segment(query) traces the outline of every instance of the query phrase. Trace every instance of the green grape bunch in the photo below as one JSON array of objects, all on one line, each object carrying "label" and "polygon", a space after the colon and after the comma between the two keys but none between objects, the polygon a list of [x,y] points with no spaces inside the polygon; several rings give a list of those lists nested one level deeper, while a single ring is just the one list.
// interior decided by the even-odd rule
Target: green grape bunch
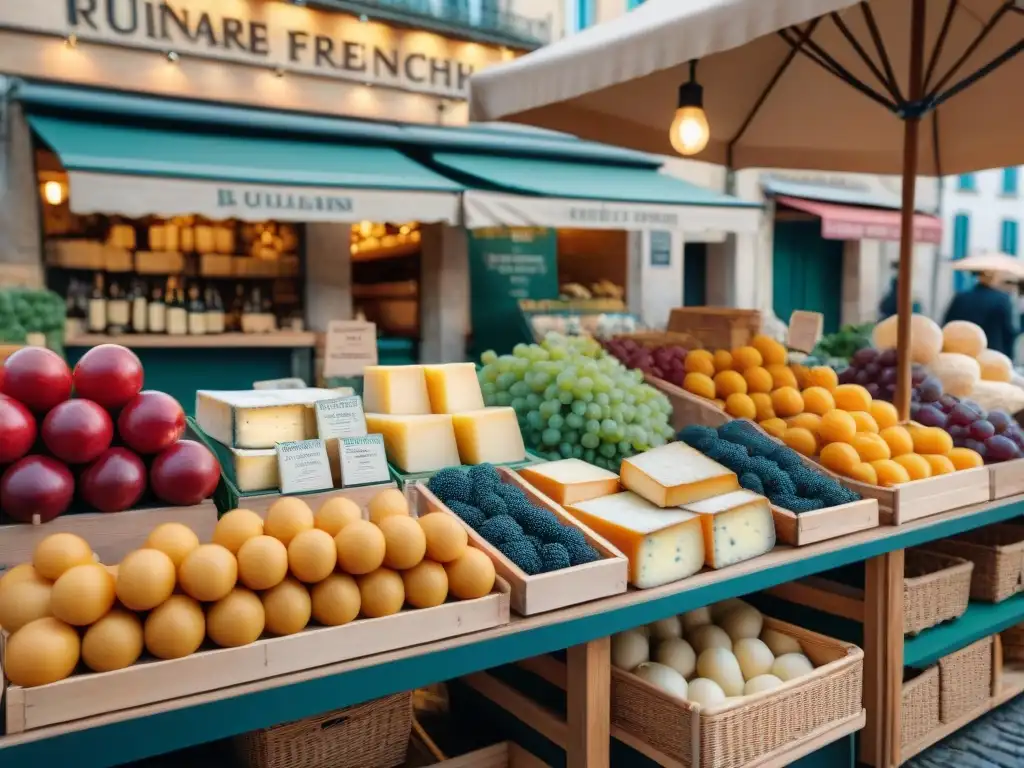
[{"label": "green grape bunch", "polygon": [[577,458],[617,473],[621,459],[664,444],[675,436],[670,423],[671,406],[664,393],[644,383],[643,371],[627,369],[614,357],[606,353],[597,341],[588,337],[568,337],[552,332],[539,344],[517,344],[511,354],[498,356],[493,350],[481,355],[480,381],[486,405],[514,407],[527,448],[549,459]]}]

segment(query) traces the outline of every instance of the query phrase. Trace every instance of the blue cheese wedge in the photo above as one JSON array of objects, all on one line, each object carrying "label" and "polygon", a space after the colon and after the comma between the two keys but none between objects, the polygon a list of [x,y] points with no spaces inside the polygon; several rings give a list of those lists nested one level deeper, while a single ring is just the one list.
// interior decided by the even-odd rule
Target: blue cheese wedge
[{"label": "blue cheese wedge", "polygon": [[736,474],[682,442],[673,442],[622,460],[620,467],[621,482],[623,486],[662,508],[676,507],[740,489]]},{"label": "blue cheese wedge", "polygon": [[769,500],[748,490],[739,490],[726,494],[685,505],[681,508],[698,515],[702,526],[704,542],[704,565],[718,569],[751,559],[771,551],[777,540]]},{"label": "blue cheese wedge", "polygon": [[314,406],[317,401],[336,398],[338,393],[328,389],[307,388],[301,389],[222,391],[199,390],[196,399],[196,420],[201,429],[213,439],[229,447],[248,449],[273,449],[277,443],[312,439],[318,437]]},{"label": "blue cheese wedge", "polygon": [[705,560],[704,541],[699,515],[688,511],[660,509],[634,493],[627,491],[566,506],[567,510],[582,523],[609,542],[627,557],[630,567],[629,583],[638,588],[650,588],[686,578],[702,569]]}]

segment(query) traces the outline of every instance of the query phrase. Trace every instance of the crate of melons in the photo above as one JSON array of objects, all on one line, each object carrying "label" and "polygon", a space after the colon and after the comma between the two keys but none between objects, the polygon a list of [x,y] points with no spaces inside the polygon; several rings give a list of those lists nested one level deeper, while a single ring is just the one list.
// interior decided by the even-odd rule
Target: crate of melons
[{"label": "crate of melons", "polygon": [[331,497],[315,513],[301,497],[281,497],[263,517],[248,509],[231,510],[218,521],[210,542],[202,543],[192,529],[175,522],[154,527],[142,547],[129,553],[115,566],[98,563],[89,542],[72,533],[57,533],[39,542],[30,561],[17,566],[0,579],[0,615],[6,732],[10,734],[306,670],[496,627],[509,621],[509,590],[490,560],[447,513],[412,516],[404,495],[389,488],[364,509],[347,497]]},{"label": "crate of melons", "polygon": [[[427,484],[417,483],[406,486],[406,493],[415,512],[419,515],[441,511],[460,523],[472,543],[490,557],[498,574],[511,585],[511,608],[521,615],[531,615],[626,592],[629,564],[625,556],[514,471],[482,463],[466,471],[461,468],[447,468],[433,475]],[[618,475],[575,460],[567,462],[576,462],[590,474],[596,472],[606,476],[607,494],[618,490]]]},{"label": "crate of melons", "polygon": [[746,420],[733,420],[715,428],[699,425],[684,427],[679,434],[679,439],[735,473],[742,488],[765,496],[771,502],[777,540],[793,546],[802,546],[876,527],[879,523],[879,504],[875,498],[866,498],[842,485],[839,479],[766,433],[754,423]]}]

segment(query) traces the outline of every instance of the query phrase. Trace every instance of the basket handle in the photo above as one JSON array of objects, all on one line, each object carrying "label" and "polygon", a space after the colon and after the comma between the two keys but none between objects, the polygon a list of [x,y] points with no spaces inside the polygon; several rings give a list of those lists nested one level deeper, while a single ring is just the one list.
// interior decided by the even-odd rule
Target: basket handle
[{"label": "basket handle", "polygon": [[345,724],[350,719],[348,715],[341,715],[341,716],[327,720],[320,724],[320,730],[323,731]]}]

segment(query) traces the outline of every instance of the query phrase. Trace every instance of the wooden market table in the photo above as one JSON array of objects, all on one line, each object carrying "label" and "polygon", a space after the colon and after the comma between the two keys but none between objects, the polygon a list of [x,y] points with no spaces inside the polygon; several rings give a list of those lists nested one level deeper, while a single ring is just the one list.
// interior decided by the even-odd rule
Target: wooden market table
[{"label": "wooden market table", "polygon": [[[567,648],[568,722],[555,723],[544,736],[565,749],[570,768],[600,768],[609,764],[610,645],[607,638],[613,633],[730,598],[764,590],[856,562],[866,561],[864,701],[868,717],[861,735],[861,760],[881,767],[899,765],[899,704],[904,660],[920,661],[968,644],[978,632],[1024,621],[1024,598],[994,612],[987,622],[945,625],[904,643],[902,620],[903,549],[1024,515],[1024,494],[939,514],[897,527],[883,527],[801,548],[779,547],[767,555],[720,571],[706,571],[688,579],[649,590],[632,590],[620,595],[527,618],[513,617],[511,623],[495,629],[251,683],[0,738],[0,764],[7,768],[57,765],[110,766],[304,718],[412,688],[467,675]],[[853,722],[813,743],[815,750],[860,729],[861,722]],[[787,765],[806,751],[757,765]],[[630,745],[643,753],[643,745]]]}]

